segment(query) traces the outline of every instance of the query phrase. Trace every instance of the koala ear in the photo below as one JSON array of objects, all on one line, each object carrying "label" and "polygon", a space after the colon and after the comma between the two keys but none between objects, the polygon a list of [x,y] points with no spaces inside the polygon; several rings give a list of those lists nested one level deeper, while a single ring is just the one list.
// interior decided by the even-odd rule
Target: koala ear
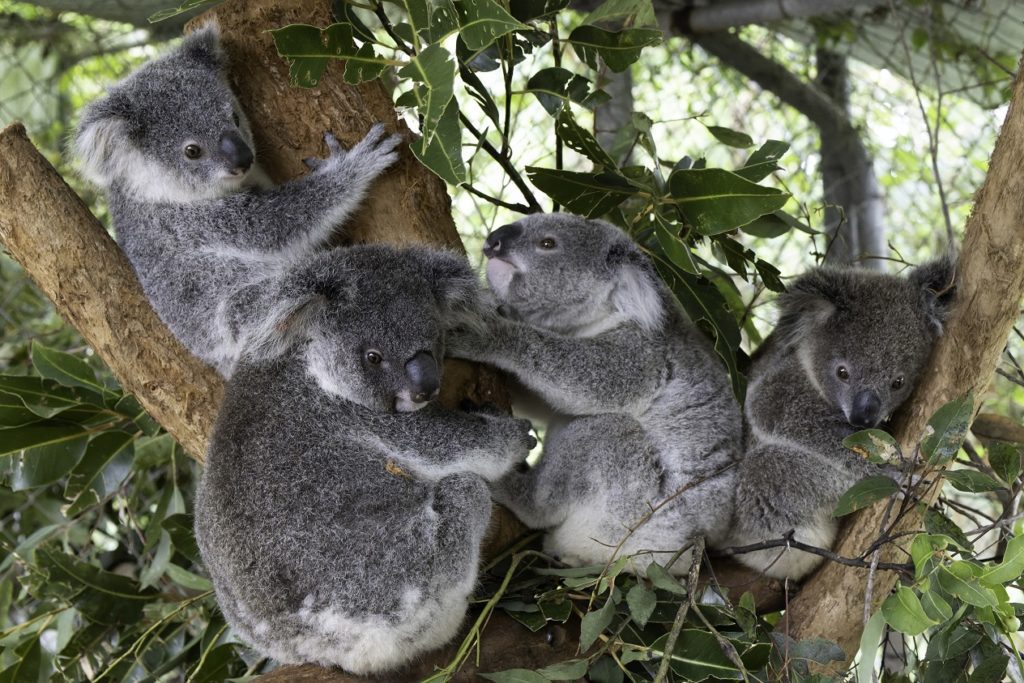
[{"label": "koala ear", "polygon": [[115,179],[124,176],[133,163],[134,151],[131,141],[136,125],[132,120],[130,103],[127,97],[115,90],[103,98],[95,101],[86,107],[71,143],[72,155],[79,160],[79,171],[84,178],[102,188],[107,188]]},{"label": "koala ear", "polygon": [[430,268],[429,276],[433,284],[434,294],[445,313],[474,310],[480,301],[481,289],[477,276],[467,262],[465,257],[454,252],[437,250],[425,250]]},{"label": "koala ear", "polygon": [[795,346],[812,333],[819,326],[824,323],[837,311],[847,309],[847,300],[846,271],[824,267],[811,270],[796,280],[785,293],[778,298],[780,313],[779,320],[774,333],[785,348]]},{"label": "koala ear", "polygon": [[179,48],[178,54],[185,59],[208,68],[216,70],[223,70],[226,66],[226,57],[220,42],[219,26],[214,22],[210,22],[185,37]]},{"label": "koala ear", "polygon": [[941,336],[956,294],[956,260],[954,255],[947,256],[921,265],[912,270],[907,279],[920,290],[921,304],[928,323],[936,336]]},{"label": "koala ear", "polygon": [[662,323],[665,313],[656,274],[651,263],[632,242],[623,240],[614,242],[607,255],[607,264],[614,282],[614,287],[611,294],[611,303],[618,312],[634,320],[646,331],[652,331],[658,328]]},{"label": "koala ear", "polygon": [[264,290],[264,296],[257,299],[256,306],[264,305],[265,310],[249,312],[257,320],[252,332],[247,337],[245,355],[250,358],[268,359],[279,356],[309,333],[330,304],[345,303],[351,299],[351,287],[346,285],[343,263],[332,258],[334,252],[328,251],[321,254],[310,262],[294,268],[271,281],[254,285]]}]

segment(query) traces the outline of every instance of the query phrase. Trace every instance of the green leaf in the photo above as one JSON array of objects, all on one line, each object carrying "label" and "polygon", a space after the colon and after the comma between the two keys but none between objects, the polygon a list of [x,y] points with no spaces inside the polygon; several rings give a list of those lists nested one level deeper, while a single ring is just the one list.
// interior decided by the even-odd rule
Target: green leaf
[{"label": "green leaf", "polygon": [[200,556],[194,534],[194,522],[192,514],[182,513],[169,515],[162,520],[160,525],[169,534],[175,549],[193,562],[199,562]]},{"label": "green leaf", "polygon": [[483,83],[477,74],[460,62],[459,65],[459,74],[470,95],[478,103],[485,114],[492,122],[496,127],[500,125],[500,114],[496,104],[489,90]]},{"label": "green leaf", "polygon": [[683,629],[680,633],[672,652],[665,654],[665,646],[668,634],[660,637],[650,646],[653,654],[670,657],[670,669],[683,680],[697,682],[712,678],[728,680],[742,680],[742,674],[736,666],[723,652],[714,636],[709,632],[693,629]]},{"label": "green leaf", "polygon": [[567,106],[561,110],[556,119],[556,134],[569,148],[586,157],[598,165],[613,168],[617,167],[615,163],[590,132],[581,127],[575,120],[570,110]]},{"label": "green leaf", "polygon": [[769,140],[752,153],[741,168],[735,171],[736,174],[752,182],[758,182],[779,169],[777,162],[789,149],[789,143],[775,140]]},{"label": "green leaf", "polygon": [[614,603],[610,597],[601,608],[597,610],[589,612],[583,617],[581,622],[580,645],[580,652],[586,652],[597,639],[600,634],[610,625],[615,612]]},{"label": "green leaf", "polygon": [[978,607],[996,607],[999,601],[991,590],[980,585],[966,562],[959,561],[947,566],[940,566],[935,575],[941,587],[947,592],[959,598],[966,603]]},{"label": "green leaf", "polygon": [[769,239],[781,236],[791,231],[791,226],[776,215],[777,212],[772,212],[756,218],[748,224],[741,226],[740,230],[745,233],[758,238]]},{"label": "green leaf", "polygon": [[1024,536],[1015,536],[1009,540],[1001,562],[993,566],[986,566],[982,573],[978,576],[979,581],[988,586],[999,585],[1018,580],[1024,572]]},{"label": "green leaf", "polygon": [[881,610],[885,620],[892,628],[907,635],[915,636],[921,634],[930,627],[937,623],[927,615],[913,590],[905,586],[898,586],[895,592],[884,601]]},{"label": "green leaf", "polygon": [[534,671],[523,669],[512,669],[507,671],[485,674],[481,673],[477,675],[484,679],[500,683],[547,683],[548,679],[542,675]]},{"label": "green leaf", "polygon": [[132,420],[145,435],[150,436],[155,436],[161,431],[161,427],[142,407],[134,396],[126,394],[114,405],[114,410]]},{"label": "green leaf", "polygon": [[641,628],[645,627],[657,604],[657,598],[655,593],[647,589],[641,584],[637,583],[627,592],[626,599],[632,620]]},{"label": "green leaf", "polygon": [[786,288],[781,279],[779,270],[773,265],[759,258],[755,262],[755,267],[765,286],[768,290],[779,293],[785,292]]},{"label": "green leaf", "polygon": [[0,683],[34,683],[40,679],[42,654],[40,643],[40,638],[30,638],[29,640],[15,649],[16,659],[15,663],[0,673]]},{"label": "green leaf", "polygon": [[847,448],[873,463],[888,463],[900,460],[900,450],[896,441],[890,434],[878,429],[867,429],[855,433],[845,438],[842,443]]},{"label": "green leaf", "polygon": [[714,125],[710,126],[706,125],[707,130],[719,141],[729,146],[739,148],[746,148],[753,145],[753,140],[748,134],[728,128]]},{"label": "green leaf", "polygon": [[579,679],[586,675],[589,664],[587,660],[578,659],[559,663],[538,670],[536,671],[549,681],[574,681]]},{"label": "green leaf", "polygon": [[953,628],[945,628],[934,634],[930,639],[926,657],[927,661],[938,661],[954,659],[966,654],[982,640],[982,634],[964,627],[963,625],[958,625]]},{"label": "green leaf", "polygon": [[962,469],[956,470],[945,470],[941,474],[945,479],[951,483],[953,487],[961,491],[976,493],[981,492],[994,491],[1005,489],[1005,485],[988,475],[974,470]]},{"label": "green leaf", "polygon": [[586,173],[555,170],[529,166],[526,169],[530,180],[539,189],[569,210],[591,218],[604,215],[635,194],[635,188],[624,178],[617,174],[608,172],[596,173]]},{"label": "green leaf", "polygon": [[1021,445],[1002,442],[994,442],[988,446],[988,456],[990,465],[998,476],[1008,483],[1014,482],[1021,473]]},{"label": "green leaf", "polygon": [[840,517],[869,506],[879,500],[886,498],[899,490],[898,484],[890,478],[885,476],[873,476],[860,481],[843,494],[840,498],[833,512],[833,517]]},{"label": "green leaf", "polygon": [[622,670],[614,660],[609,656],[605,655],[600,657],[590,666],[586,680],[590,683],[623,683],[624,677]]},{"label": "green leaf", "polygon": [[22,426],[39,420],[40,416],[31,410],[27,408],[21,398],[16,395],[0,391],[0,428]]},{"label": "green leaf", "polygon": [[79,436],[78,438],[25,449],[14,460],[10,486],[14,492],[52,484],[71,471],[82,457],[88,443],[88,436]]},{"label": "green leaf", "polygon": [[84,455],[71,471],[64,493],[65,497],[74,501],[66,513],[69,518],[74,517],[90,505],[98,503],[109,491],[102,475],[106,467],[119,455],[127,452],[130,458],[131,449],[135,436],[119,430],[113,430],[99,434],[89,442]]},{"label": "green leaf", "polygon": [[155,598],[158,594],[154,589],[143,588],[134,581],[123,576],[103,571],[97,567],[79,561],[58,551],[40,547],[36,552],[39,567],[48,573],[50,584],[62,584],[70,588],[70,598],[75,607],[92,621],[105,624],[123,624],[134,623],[141,617],[143,606]]},{"label": "green leaf", "polygon": [[370,43],[364,43],[350,58],[345,61],[344,82],[352,84],[357,84],[379,78],[388,66],[383,59],[378,56]]},{"label": "green leaf", "polygon": [[598,7],[585,17],[583,24],[596,24],[603,23],[650,27],[656,27],[658,24],[651,0],[603,0]]},{"label": "green leaf", "polygon": [[459,106],[457,100],[453,99],[439,122],[432,140],[428,142],[426,138],[421,138],[418,142],[411,145],[411,151],[422,164],[449,184],[458,185],[466,180],[466,170],[462,156],[462,131],[459,119]]},{"label": "green leaf", "polygon": [[649,28],[626,29],[619,31],[611,31],[589,25],[581,25],[572,31],[568,38],[578,57],[594,70],[598,69],[598,55],[613,72],[621,72],[639,59],[642,48],[660,43],[662,39],[661,30]]},{"label": "green leaf", "polygon": [[526,83],[525,90],[534,94],[540,103],[550,115],[555,116],[571,101],[591,110],[600,103],[607,100],[607,95],[601,91],[591,91],[592,83],[584,77],[560,67],[550,67],[539,70]]},{"label": "green leaf", "polygon": [[[79,388],[64,387],[52,380],[46,380],[36,377],[0,376],[0,391],[19,397],[27,409],[42,418],[51,418],[62,413],[72,411],[77,414],[84,409],[86,415],[95,412],[95,407],[104,407],[103,398],[97,393]],[[73,419],[73,415],[67,419]]]},{"label": "green leaf", "polygon": [[90,434],[90,429],[81,425],[52,421],[41,421],[24,426],[5,429],[0,432],[0,456],[10,455],[27,448],[33,448],[47,446],[55,446],[69,442]]},{"label": "green leaf", "polygon": [[525,22],[543,18],[556,14],[569,5],[569,0],[509,0],[510,13],[518,20]]},{"label": "green leaf", "polygon": [[928,422],[929,434],[922,440],[921,449],[929,464],[934,466],[945,464],[955,457],[965,438],[974,414],[974,403],[973,392],[945,404]]},{"label": "green leaf", "polygon": [[663,567],[656,562],[652,562],[648,567],[646,571],[647,577],[655,587],[678,595],[686,595],[687,591],[685,587]]},{"label": "green leaf", "polygon": [[455,61],[450,53],[438,44],[428,46],[397,72],[400,77],[407,78],[419,84],[414,91],[422,121],[422,136],[421,149],[427,148],[440,127],[441,121],[454,97],[454,85],[456,69]]},{"label": "green leaf", "polygon": [[170,561],[172,552],[172,545],[170,535],[165,531],[160,534],[160,538],[152,560],[149,564],[143,567],[139,577],[140,582],[143,587],[148,587],[153,585],[163,576]]},{"label": "green leaf", "polygon": [[960,547],[966,550],[973,550],[973,544],[960,527],[950,519],[939,511],[934,508],[927,508],[924,514],[924,525],[929,534],[940,534],[949,537],[951,541],[955,543]]},{"label": "green leaf", "polygon": [[687,222],[703,235],[717,235],[740,227],[761,216],[779,209],[787,202],[789,195],[779,190],[760,186],[737,175],[721,169],[689,169],[673,171],[668,182],[670,192]]},{"label": "green leaf", "polygon": [[212,585],[209,580],[184,569],[174,564],[168,564],[166,568],[166,575],[175,583],[189,589],[199,591],[207,591],[212,590]]},{"label": "green leaf", "polygon": [[156,23],[203,6],[211,4],[219,0],[187,0],[181,3],[178,7],[159,10],[148,17],[147,21],[151,23]]},{"label": "green leaf", "polygon": [[460,29],[460,34],[467,46],[472,50],[480,50],[494,42],[498,38],[514,30],[522,30],[530,28],[517,20],[500,5],[492,0],[461,0],[458,5]]},{"label": "green leaf", "polygon": [[921,603],[926,613],[932,619],[939,623],[947,622],[951,620],[953,616],[953,612],[952,608],[946,600],[938,593],[934,590],[929,590],[921,593]]},{"label": "green leaf", "polygon": [[877,652],[881,643],[885,625],[885,620],[880,609],[872,615],[865,626],[860,640],[859,659],[857,666],[857,676],[856,680],[860,683],[871,683],[873,679],[873,674]]}]

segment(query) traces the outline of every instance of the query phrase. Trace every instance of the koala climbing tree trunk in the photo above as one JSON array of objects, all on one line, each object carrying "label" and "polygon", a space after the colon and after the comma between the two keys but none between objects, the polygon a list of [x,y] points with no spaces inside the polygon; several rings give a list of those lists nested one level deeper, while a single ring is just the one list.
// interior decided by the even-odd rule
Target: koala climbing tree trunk
[{"label": "koala climbing tree trunk", "polygon": [[[1007,115],[997,140],[986,178],[975,199],[959,258],[956,303],[944,335],[937,344],[928,369],[911,400],[901,412],[895,434],[904,452],[910,454],[923,437],[928,419],[941,405],[973,391],[976,411],[1019,313],[1024,290],[1024,176],[1019,172],[1024,160],[1024,70],[1018,70]],[[790,602],[787,622],[790,636],[799,639],[822,637],[837,641],[850,660],[856,652],[865,619],[869,571],[827,563],[807,581],[799,595]],[[845,557],[860,556],[877,538],[885,523],[885,501],[860,513],[841,533],[834,551]],[[892,572],[878,571],[873,578],[868,608],[872,613],[892,589],[898,576]],[[888,545],[879,555],[880,562],[905,562],[904,548],[913,536],[903,536],[900,542]],[[922,508],[912,509],[894,532],[921,528]],[[924,496],[930,504],[938,497],[940,486],[932,486]]]}]

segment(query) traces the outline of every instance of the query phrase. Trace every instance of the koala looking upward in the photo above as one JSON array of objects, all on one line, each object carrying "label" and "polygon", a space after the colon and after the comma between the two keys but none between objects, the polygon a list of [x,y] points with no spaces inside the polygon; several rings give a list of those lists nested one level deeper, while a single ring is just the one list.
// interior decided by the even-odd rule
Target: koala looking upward
[{"label": "koala looking upward", "polygon": [[[953,295],[954,262],[947,258],[920,266],[901,277],[848,268],[819,267],[798,278],[779,299],[780,317],[777,327],[756,353],[746,397],[747,453],[739,468],[735,526],[730,545],[746,545],[779,538],[792,529],[796,540],[818,547],[831,547],[838,527],[832,513],[840,496],[860,479],[881,474],[899,478],[897,468],[870,463],[842,445],[843,439],[859,430],[881,426],[910,395],[941,332]],[[800,579],[820,563],[822,557],[792,549],[767,549],[736,555],[738,560],[775,578]]]},{"label": "koala looking upward", "polygon": [[398,135],[387,137],[379,124],[347,154],[330,134],[326,138],[331,157],[312,163],[313,173],[272,189],[256,164],[251,130],[228,84],[217,29],[210,25],[188,36],[176,50],[141,67],[84,110],[73,144],[83,175],[106,191],[117,238],[158,315],[191,352],[229,377],[251,321],[226,320],[224,305],[238,289],[268,277],[272,272],[313,252],[358,208],[371,181],[397,160]]},{"label": "koala looking upward", "polygon": [[479,292],[475,276],[463,257],[421,248],[402,251],[386,246],[358,246],[319,254],[287,276],[280,290],[288,305],[275,308],[280,319],[266,330],[288,336],[288,349],[274,359],[242,357],[231,379],[215,426],[196,502],[196,537],[224,615],[243,640],[283,663],[313,662],[363,675],[392,670],[453,637],[463,619],[477,575],[480,545],[491,514],[488,485],[525,458],[533,442],[526,420],[445,410],[431,402],[440,384],[445,321],[455,310],[472,305]]},{"label": "koala looking upward", "polygon": [[[548,529],[545,545],[549,552],[572,564],[605,563],[628,531],[656,504],[672,498],[624,541],[621,554],[655,551],[672,553],[700,534],[712,545],[724,538],[732,512],[732,464],[740,452],[742,421],[727,375],[706,340],[688,319],[651,264],[627,235],[609,223],[563,214],[532,215],[493,231],[485,242],[488,280],[499,303],[515,320],[485,314],[483,323],[466,323],[449,335],[449,354],[492,364],[510,373],[554,411],[539,464],[528,471],[512,473],[498,484],[493,495],[530,527]],[[649,553],[637,558],[634,568],[642,572],[653,558]],[[676,562],[672,570],[685,573],[688,562]]]}]

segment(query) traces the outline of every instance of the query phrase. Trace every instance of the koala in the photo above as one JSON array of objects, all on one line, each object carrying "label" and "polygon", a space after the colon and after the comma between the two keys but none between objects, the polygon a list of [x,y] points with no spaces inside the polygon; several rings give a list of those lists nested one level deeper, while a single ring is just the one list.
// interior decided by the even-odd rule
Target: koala
[{"label": "koala", "polygon": [[215,27],[211,25],[188,36],[175,51],[140,68],[84,110],[72,145],[83,175],[106,192],[118,242],[129,259],[152,306],[171,331],[195,355],[229,377],[251,327],[260,318],[230,320],[225,307],[237,290],[272,277],[274,272],[303,259],[323,244],[359,206],[371,182],[397,159],[398,136],[387,137],[379,124],[347,154],[329,133],[325,138],[331,156],[324,160],[310,160],[311,174],[274,188],[255,162],[252,131],[227,81],[225,59]]},{"label": "koala", "polygon": [[[642,573],[658,553],[671,554],[702,534],[710,545],[724,539],[732,513],[733,467],[741,449],[742,418],[725,370],[705,338],[689,320],[648,259],[625,233],[609,223],[561,213],[532,215],[493,231],[486,240],[487,278],[502,315],[484,311],[479,319],[456,326],[449,336],[448,354],[493,365],[511,374],[552,411],[539,464],[510,474],[495,485],[492,495],[530,527],[546,530],[545,549],[565,562],[580,565],[605,563],[615,555],[635,555],[629,568]],[[684,574],[689,563],[676,561],[671,570]],[[654,506],[659,506],[650,519],[630,532]]]},{"label": "koala", "polygon": [[282,663],[318,663],[362,675],[393,670],[451,639],[462,622],[477,575],[480,544],[490,519],[491,503],[487,482],[501,478],[535,446],[527,421],[504,416],[451,411],[437,406],[446,318],[478,297],[476,277],[462,256],[420,248],[403,251],[386,246],[357,246],[319,254],[284,278],[274,291],[288,301],[271,314],[279,319],[266,330],[287,336],[283,352],[271,358],[243,355],[229,382],[211,440],[195,506],[195,535],[223,613],[244,642]]},{"label": "koala", "polygon": [[[741,546],[779,538],[793,529],[795,540],[817,547],[830,548],[838,526],[831,513],[842,494],[862,478],[884,475],[900,480],[902,475],[897,466],[873,464],[842,445],[843,438],[863,429],[883,426],[895,410],[909,397],[925,367],[936,339],[940,336],[953,296],[954,261],[951,257],[914,268],[906,278],[851,268],[819,267],[803,275],[779,299],[779,324],[755,355],[745,402],[747,441],[745,456],[739,468],[735,508],[736,517],[730,545]],[[800,550],[771,548],[737,555],[737,559],[773,578],[800,579],[818,565],[823,558]]]}]

